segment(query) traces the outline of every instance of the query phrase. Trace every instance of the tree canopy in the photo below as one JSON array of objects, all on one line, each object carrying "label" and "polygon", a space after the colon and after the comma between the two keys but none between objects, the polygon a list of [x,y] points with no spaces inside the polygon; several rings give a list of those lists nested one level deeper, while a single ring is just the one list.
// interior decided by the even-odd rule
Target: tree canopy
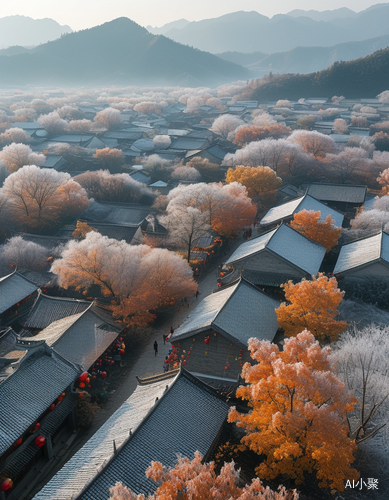
[{"label": "tree canopy", "polygon": [[203,463],[201,454],[196,452],[193,460],[183,457],[178,457],[177,462],[174,468],[165,468],[161,462],[152,462],[150,466],[146,471],[146,477],[153,479],[159,485],[154,495],[146,497],[142,494],[137,495],[128,488],[119,483],[110,488],[111,500],[255,500],[298,500],[298,494],[294,491],[288,491],[282,487],[276,492],[268,487],[264,487],[258,477],[249,484],[241,487],[239,483],[240,471],[235,469],[235,462],[225,463],[218,474],[214,463]]},{"label": "tree canopy", "polygon": [[176,300],[194,292],[198,288],[192,277],[192,270],[180,256],[165,249],[153,248],[146,245],[129,245],[124,240],[120,241],[106,237],[95,231],[89,231],[82,241],[70,241],[66,246],[60,259],[54,261],[51,270],[57,275],[59,284],[65,288],[73,287],[86,293],[92,285],[99,285],[103,295],[111,298],[111,308],[115,318],[129,325],[134,324],[143,325],[153,321],[155,311],[160,307],[169,305]]},{"label": "tree canopy", "polygon": [[352,397],[341,381],[336,377],[329,357],[330,351],[329,347],[321,348],[311,333],[306,330],[294,337],[285,341],[284,350],[280,351],[277,345],[253,338],[249,340],[249,349],[252,357],[257,363],[251,366],[248,362],[243,366],[242,375],[247,385],[238,388],[237,396],[248,402],[250,409],[249,413],[240,413],[234,408],[230,409],[229,420],[246,430],[246,434],[242,439],[243,444],[258,454],[267,456],[256,470],[259,476],[271,480],[286,474],[298,484],[303,482],[307,474],[315,472],[320,487],[328,487],[343,491],[346,480],[358,479],[359,473],[350,466],[354,460],[353,454],[356,450],[355,442],[348,437],[348,427],[346,421],[346,413],[352,410],[354,402]]},{"label": "tree canopy", "polygon": [[331,219],[331,215],[327,215],[325,222],[320,222],[321,212],[319,211],[307,210],[303,210],[293,215],[293,219],[290,224],[291,227],[308,238],[316,242],[325,247],[327,253],[336,245],[341,235],[342,229],[333,225],[334,221]]},{"label": "tree canopy", "polygon": [[337,281],[334,277],[329,278],[324,275],[319,273],[318,277],[313,276],[311,281],[303,279],[301,282],[295,284],[291,281],[282,285],[287,303],[283,302],[276,311],[279,324],[287,336],[295,336],[303,330],[307,328],[318,340],[335,340],[340,332],[344,330],[347,326],[346,321],[339,321],[335,319],[338,313],[337,309],[343,297],[344,293],[339,290]]}]

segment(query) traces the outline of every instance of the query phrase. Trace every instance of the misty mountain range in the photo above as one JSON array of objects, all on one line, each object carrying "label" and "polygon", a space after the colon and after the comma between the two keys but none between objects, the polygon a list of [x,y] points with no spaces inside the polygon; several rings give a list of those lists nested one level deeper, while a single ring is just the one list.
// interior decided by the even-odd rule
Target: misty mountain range
[{"label": "misty mountain range", "polygon": [[301,11],[293,11],[289,14],[273,16],[271,19],[256,12],[236,12],[211,19],[188,23],[182,27],[174,26],[163,32],[164,35],[178,42],[213,53],[219,53],[233,51],[248,53],[258,51],[269,54],[279,52],[288,51],[297,46],[328,46],[351,41],[359,41],[389,34],[389,3],[374,5],[358,14],[348,9],[341,9],[320,13],[316,11],[307,11],[302,15],[298,15]]},{"label": "misty mountain range", "polygon": [[55,84],[62,85],[82,84],[87,85],[118,84],[151,85],[180,85],[189,86],[214,85],[248,77],[248,70],[236,64],[223,60],[212,54],[179,44],[161,35],[153,35],[145,29],[127,18],[120,18],[93,28],[68,34],[56,40],[40,45],[33,49],[25,49],[18,47],[0,52],[0,84],[11,85]]},{"label": "misty mountain range", "polygon": [[338,44],[330,47],[297,47],[285,52],[276,53],[267,55],[259,52],[249,54],[234,52],[228,52],[217,55],[223,59],[242,65],[249,69],[253,77],[261,77],[270,72],[282,74],[287,73],[309,73],[319,71],[328,67],[337,61],[349,61],[367,56],[378,50],[383,49],[389,46],[389,35],[383,36],[361,41]]},{"label": "misty mountain range", "polygon": [[[51,84],[69,85],[78,84],[103,84],[202,85],[214,85],[234,80],[256,78],[266,74],[311,73],[327,68],[337,61],[348,61],[360,58],[389,46],[389,3],[376,5],[359,13],[343,8],[323,12],[295,10],[285,15],[277,15],[270,19],[255,12],[237,12],[196,22],[179,19],[158,28],[147,27],[149,31],[126,18],[120,18],[97,27],[72,33],[70,26],[62,26],[50,19],[36,20],[22,16],[10,16],[0,20],[0,45],[13,45],[0,51],[0,85]],[[38,44],[37,32],[42,40],[54,38],[51,42]],[[216,48],[225,48],[222,52],[212,55]],[[338,38],[347,38],[346,42],[334,43]],[[282,51],[276,47],[289,47]],[[204,47],[203,52],[195,47]],[[25,48],[36,44],[34,48]]]},{"label": "misty mountain range", "polygon": [[52,19],[47,18],[35,20],[25,16],[16,15],[14,16],[8,16],[0,19],[0,49],[15,46],[24,46],[28,47],[35,46],[60,37],[62,35],[73,31],[67,24],[62,26]]}]

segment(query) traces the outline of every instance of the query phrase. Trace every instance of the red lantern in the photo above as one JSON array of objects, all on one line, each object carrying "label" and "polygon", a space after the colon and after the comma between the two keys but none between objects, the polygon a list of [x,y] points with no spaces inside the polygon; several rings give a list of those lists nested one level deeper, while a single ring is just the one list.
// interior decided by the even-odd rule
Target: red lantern
[{"label": "red lantern", "polygon": [[34,442],[35,444],[38,448],[42,448],[44,446],[46,438],[42,436],[38,436],[35,440]]},{"label": "red lantern", "polygon": [[207,344],[209,344],[210,340],[210,338],[208,337],[204,339],[204,342]]},{"label": "red lantern", "polygon": [[62,402],[63,397],[61,394],[58,398],[59,403],[61,400]]},{"label": "red lantern", "polygon": [[102,372],[101,376],[104,380],[107,376],[107,373],[105,371],[103,372]]},{"label": "red lantern", "polygon": [[81,382],[85,382],[88,377],[88,372],[84,372],[79,376],[78,381]]},{"label": "red lantern", "polygon": [[22,438],[20,438],[16,441],[16,445],[19,446],[21,445],[23,441]]},{"label": "red lantern", "polygon": [[87,379],[85,381],[86,384],[89,384],[90,383],[90,379],[88,376]]},{"label": "red lantern", "polygon": [[229,369],[228,368],[228,366],[225,366],[225,370]]},{"label": "red lantern", "polygon": [[181,359],[184,359],[185,357],[185,355],[181,355]]},{"label": "red lantern", "polygon": [[185,365],[186,364],[186,360],[183,360],[182,364]]},{"label": "red lantern", "polygon": [[7,478],[1,483],[0,488],[1,491],[6,491],[13,487],[13,483],[12,479],[8,478]]},{"label": "red lantern", "polygon": [[40,423],[36,423],[34,428],[33,431],[34,432],[38,431],[41,426],[41,425]]},{"label": "red lantern", "polygon": [[52,411],[55,409],[55,404],[54,403],[50,405],[49,410]]},{"label": "red lantern", "polygon": [[84,382],[80,382],[79,386],[81,387],[79,388],[84,388],[86,384]]},{"label": "red lantern", "polygon": [[122,341],[123,341],[123,337],[120,337],[119,340]]},{"label": "red lantern", "polygon": [[118,352],[120,352],[120,355],[124,355],[125,354],[125,350],[123,349],[122,349]]}]

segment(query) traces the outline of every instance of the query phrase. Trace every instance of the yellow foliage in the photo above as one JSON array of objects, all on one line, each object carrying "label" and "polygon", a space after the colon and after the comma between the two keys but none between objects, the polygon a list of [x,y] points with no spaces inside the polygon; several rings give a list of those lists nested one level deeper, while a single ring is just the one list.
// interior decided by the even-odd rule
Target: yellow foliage
[{"label": "yellow foliage", "polygon": [[262,166],[254,167],[237,166],[235,169],[229,168],[227,172],[226,179],[227,183],[237,182],[243,185],[247,188],[248,194],[251,198],[253,198],[262,194],[276,191],[282,185],[282,180],[271,168]]},{"label": "yellow foliage", "polygon": [[327,253],[336,245],[341,235],[341,228],[338,228],[333,225],[334,221],[331,219],[331,215],[327,215],[325,222],[320,222],[321,212],[319,211],[314,211],[302,210],[294,215],[294,219],[291,221],[290,226],[301,234],[325,247]]},{"label": "yellow foliage", "polygon": [[284,351],[280,351],[277,345],[256,339],[250,339],[249,348],[252,358],[258,363],[253,365],[246,363],[243,368],[242,375],[247,385],[240,387],[237,391],[237,396],[247,401],[251,412],[241,414],[233,407],[229,414],[229,420],[246,429],[246,435],[241,442],[257,454],[267,456],[256,471],[260,477],[271,480],[280,475],[286,474],[298,484],[303,483],[305,474],[315,472],[320,486],[343,490],[347,479],[357,479],[359,475],[357,471],[351,467],[356,449],[355,441],[349,438],[345,414],[352,410],[355,401],[334,373],[329,358],[331,350],[327,347],[322,349],[311,333],[306,330],[296,336],[285,341]]},{"label": "yellow foliage", "polygon": [[328,278],[321,273],[317,277],[312,277],[312,281],[304,280],[296,284],[290,281],[282,285],[288,304],[283,303],[276,311],[279,324],[287,336],[295,336],[304,329],[308,329],[319,340],[336,340],[338,334],[347,327],[346,321],[339,321],[335,319],[338,313],[337,309],[345,293],[340,291],[335,277]]}]

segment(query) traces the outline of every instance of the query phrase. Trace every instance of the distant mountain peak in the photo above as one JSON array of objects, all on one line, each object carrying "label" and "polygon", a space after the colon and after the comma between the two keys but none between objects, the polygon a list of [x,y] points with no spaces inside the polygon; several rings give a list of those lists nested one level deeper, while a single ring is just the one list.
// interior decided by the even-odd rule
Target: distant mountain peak
[{"label": "distant mountain peak", "polygon": [[0,18],[0,48],[5,48],[15,46],[35,46],[58,38],[62,35],[73,31],[68,25],[61,25],[56,21],[50,18],[36,19],[27,16],[19,15],[13,15]]}]

